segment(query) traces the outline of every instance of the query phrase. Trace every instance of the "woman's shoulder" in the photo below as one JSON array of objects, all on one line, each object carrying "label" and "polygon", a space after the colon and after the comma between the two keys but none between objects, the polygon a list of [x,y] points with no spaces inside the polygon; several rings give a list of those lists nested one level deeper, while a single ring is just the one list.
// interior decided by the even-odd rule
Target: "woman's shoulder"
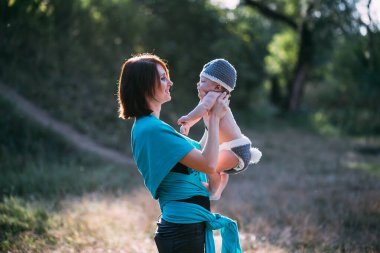
[{"label": "woman's shoulder", "polygon": [[145,128],[149,129],[152,126],[156,125],[161,121],[154,116],[152,115],[147,115],[145,116],[144,116],[137,118],[135,122],[133,127],[136,128],[140,128],[145,129]]},{"label": "woman's shoulder", "polygon": [[134,124],[133,127],[132,131],[134,134],[143,135],[158,134],[158,131],[166,130],[167,131],[175,131],[173,128],[164,122],[160,120],[156,117],[152,115],[147,115],[149,116],[144,116],[137,119]]}]

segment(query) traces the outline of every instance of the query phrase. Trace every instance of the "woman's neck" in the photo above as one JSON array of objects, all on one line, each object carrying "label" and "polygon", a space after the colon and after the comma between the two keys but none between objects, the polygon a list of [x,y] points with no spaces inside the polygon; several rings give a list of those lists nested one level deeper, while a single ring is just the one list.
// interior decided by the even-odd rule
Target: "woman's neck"
[{"label": "woman's neck", "polygon": [[158,111],[153,111],[152,114],[158,118],[160,117],[160,111],[156,112]]},{"label": "woman's neck", "polygon": [[159,118],[161,109],[161,103],[157,103],[159,102],[155,100],[151,100],[150,102],[149,100],[149,107],[152,111],[152,114],[158,118]]}]

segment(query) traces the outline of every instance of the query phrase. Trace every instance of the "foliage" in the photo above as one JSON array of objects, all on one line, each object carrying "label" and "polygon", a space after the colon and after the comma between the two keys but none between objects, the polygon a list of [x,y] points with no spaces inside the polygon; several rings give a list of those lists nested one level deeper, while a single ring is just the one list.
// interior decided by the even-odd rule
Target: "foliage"
[{"label": "foliage", "polygon": [[[171,72],[171,77],[174,82],[173,101],[164,107],[163,118],[173,122],[197,103],[195,84],[202,66],[212,58],[223,57],[232,62],[238,71],[238,85],[232,97],[231,108],[245,122],[252,122],[245,116],[252,112],[259,118],[271,117],[284,102],[290,80],[293,76],[299,50],[299,35],[296,31],[260,14],[252,8],[241,6],[234,10],[220,9],[205,0],[183,1],[146,0],[142,1],[124,0],[85,0],[77,1],[41,0],[27,1],[1,1],[0,36],[5,39],[0,40],[0,79],[59,119],[74,125],[78,130],[107,145],[125,150],[128,146],[130,122],[126,124],[117,118],[116,87],[121,64],[129,55],[145,52],[154,52],[168,61]],[[342,50],[341,46],[355,48],[367,38],[357,32],[364,27],[358,21],[358,15],[355,7],[356,1],[350,2],[345,1],[313,2],[313,11],[306,16],[308,1],[289,1],[277,0],[268,4],[269,8],[285,15],[296,23],[307,22],[312,35],[313,54],[307,89],[314,90],[322,86],[330,90],[329,94],[337,94],[334,87],[345,86],[346,90],[353,90],[356,83],[366,83],[370,87],[377,79],[369,73],[364,77],[361,72],[351,71],[350,80],[344,81],[346,74],[338,69],[350,54],[338,54],[335,49]],[[366,93],[356,92],[357,99],[348,101],[343,109],[335,108],[320,92],[321,99],[306,95],[302,108],[312,113],[328,107],[330,111],[341,111],[326,116],[331,124],[338,128],[345,127],[348,115],[360,115],[367,118],[376,115],[375,105],[361,105],[365,110],[359,109],[356,100],[365,102]],[[366,66],[359,53],[351,54],[349,69],[360,69]],[[367,134],[367,129],[356,126],[347,133]],[[376,132],[375,122],[362,120],[371,126],[370,134]],[[279,86],[278,95],[274,94],[273,77]],[[371,53],[372,61],[378,61],[378,53]]]},{"label": "foliage", "polygon": [[27,246],[29,250],[33,248],[37,245],[40,247],[45,244],[53,244],[55,240],[50,236],[46,234],[50,226],[48,215],[43,209],[35,209],[28,207],[18,199],[14,198],[4,198],[2,202],[0,202],[0,251],[7,252],[15,248],[23,242],[27,242]]},{"label": "foliage", "polygon": [[[173,108],[181,108],[184,112],[196,103],[194,84],[202,65],[211,58],[223,57],[228,59],[236,65],[239,74],[238,87],[234,93],[232,107],[237,110],[252,110],[263,104],[259,87],[265,83],[268,77],[275,75],[279,80],[283,94],[286,81],[291,77],[297,51],[297,37],[290,30],[280,26],[274,26],[252,10],[243,7],[235,10],[221,10],[211,5],[206,1],[131,1],[127,0],[119,1],[90,0],[86,1],[30,1],[2,1],[1,36],[5,39],[0,42],[1,46],[0,77],[7,83],[14,86],[22,93],[65,121],[73,122],[79,130],[85,132],[107,144],[123,147],[118,141],[120,137],[126,140],[130,137],[122,130],[123,126],[115,116],[116,109],[115,94],[117,76],[122,59],[133,53],[146,52],[154,52],[167,59],[172,70],[172,77],[175,83],[173,101],[164,113],[174,118],[178,115],[172,113]],[[331,68],[338,68],[340,63],[332,58],[331,53],[335,46],[331,37],[348,33],[352,41],[361,40],[361,35],[354,33],[360,28],[352,18],[355,13],[354,4],[333,2],[315,3],[313,14],[309,18],[313,27],[313,37],[316,53],[311,77],[319,76],[319,79],[311,79],[312,83],[331,81],[326,79],[328,69],[323,67],[330,63]],[[272,9],[281,11],[296,20],[304,14],[305,2],[292,2],[277,1],[272,3]],[[372,80],[362,79],[358,73],[351,77],[367,82]],[[103,138],[97,132],[103,132],[112,138]],[[355,53],[353,61],[360,61],[360,56]],[[335,79],[346,76],[341,70]],[[351,115],[357,106],[352,104]],[[335,115],[335,121],[339,121],[341,116]],[[375,60],[378,55],[373,53]],[[247,104],[247,100],[254,101]],[[321,103],[315,107],[322,107]]]},{"label": "foliage", "polygon": [[286,93],[286,86],[288,81],[291,77],[296,63],[296,59],[298,52],[296,35],[293,30],[287,29],[282,32],[275,35],[270,43],[269,42],[268,48],[269,54],[265,58],[265,64],[268,74],[272,76],[277,76],[279,84],[281,88],[281,92],[284,96]]},{"label": "foliage", "polygon": [[352,36],[346,40],[337,43],[335,52],[332,63],[325,67],[326,82],[309,91],[310,100],[313,106],[318,105],[321,109],[320,113],[324,114],[327,122],[349,134],[370,136],[380,133],[380,105],[378,101],[380,94],[380,75],[378,71],[380,64],[380,52],[376,47],[371,48],[369,43],[378,44],[380,41],[380,33],[374,33],[371,42],[369,36]]},{"label": "foliage", "polygon": [[162,116],[174,123],[178,117],[191,109],[197,102],[195,85],[203,65],[213,58],[222,57],[233,63],[238,72],[238,85],[233,97],[231,105],[236,111],[248,111],[258,107],[260,99],[264,99],[257,91],[265,77],[264,58],[266,54],[266,45],[270,40],[273,32],[272,25],[245,8],[234,10],[221,10],[203,0],[195,1],[143,1],[121,0],[117,1],[97,0],[79,1],[36,0],[32,1],[2,1],[4,13],[1,17],[0,36],[5,39],[0,41],[0,78],[5,84],[15,87],[18,92],[49,112],[54,117],[74,125],[77,129],[104,144],[124,150],[129,146],[129,129],[131,125],[117,118],[116,87],[121,64],[129,55],[145,52],[154,52],[168,61],[174,83],[173,92],[173,101],[164,107]]}]

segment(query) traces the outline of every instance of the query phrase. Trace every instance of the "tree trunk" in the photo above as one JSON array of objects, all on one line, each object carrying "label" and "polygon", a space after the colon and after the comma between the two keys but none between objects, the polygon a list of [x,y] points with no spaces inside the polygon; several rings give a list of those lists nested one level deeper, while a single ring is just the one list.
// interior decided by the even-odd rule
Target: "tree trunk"
[{"label": "tree trunk", "polygon": [[[297,58],[297,62],[292,76],[287,83],[287,94],[284,102],[281,107],[286,111],[294,112],[298,111],[301,103],[305,82],[311,63],[313,52],[312,30],[309,28],[307,19],[310,16],[314,6],[313,2],[309,3],[307,8],[306,15],[304,16],[300,26],[291,18],[268,7],[261,1],[249,0],[245,0],[245,4],[255,9],[265,16],[271,19],[287,25],[298,32],[300,37],[299,49]],[[276,89],[275,85],[272,79],[272,88]],[[276,90],[272,91],[276,94]],[[271,100],[273,94],[271,95]]]},{"label": "tree trunk", "polygon": [[287,110],[291,112],[295,112],[299,111],[300,106],[305,84],[305,82],[309,68],[312,59],[313,49],[312,32],[310,31],[306,22],[303,22],[301,27],[300,36],[300,42],[297,62],[295,68],[293,75],[288,84],[288,92],[286,104],[287,104]]},{"label": "tree trunk", "polygon": [[298,67],[294,76],[292,80],[293,80],[290,84],[290,89],[287,102],[288,106],[287,110],[291,112],[295,112],[299,111],[300,104],[303,93],[305,78],[308,71],[308,67],[306,63],[304,63]]},{"label": "tree trunk", "polygon": [[272,76],[270,79],[271,86],[270,93],[270,102],[274,105],[279,107],[283,107],[283,97],[281,94],[280,88],[279,81],[277,76]]}]

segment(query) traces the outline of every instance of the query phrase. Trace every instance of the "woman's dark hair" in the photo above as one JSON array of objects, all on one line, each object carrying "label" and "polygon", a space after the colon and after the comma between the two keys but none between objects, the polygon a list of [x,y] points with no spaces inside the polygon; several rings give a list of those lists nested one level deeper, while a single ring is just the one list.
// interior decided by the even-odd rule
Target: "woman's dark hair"
[{"label": "woman's dark hair", "polygon": [[157,68],[157,64],[160,64],[164,69],[169,79],[169,72],[165,62],[157,56],[152,54],[141,54],[128,59],[124,63],[122,67],[118,87],[119,118],[128,119],[135,117],[137,118],[143,116],[148,115],[153,112],[149,107],[146,98],[154,96],[155,87],[159,82],[159,74]]}]

